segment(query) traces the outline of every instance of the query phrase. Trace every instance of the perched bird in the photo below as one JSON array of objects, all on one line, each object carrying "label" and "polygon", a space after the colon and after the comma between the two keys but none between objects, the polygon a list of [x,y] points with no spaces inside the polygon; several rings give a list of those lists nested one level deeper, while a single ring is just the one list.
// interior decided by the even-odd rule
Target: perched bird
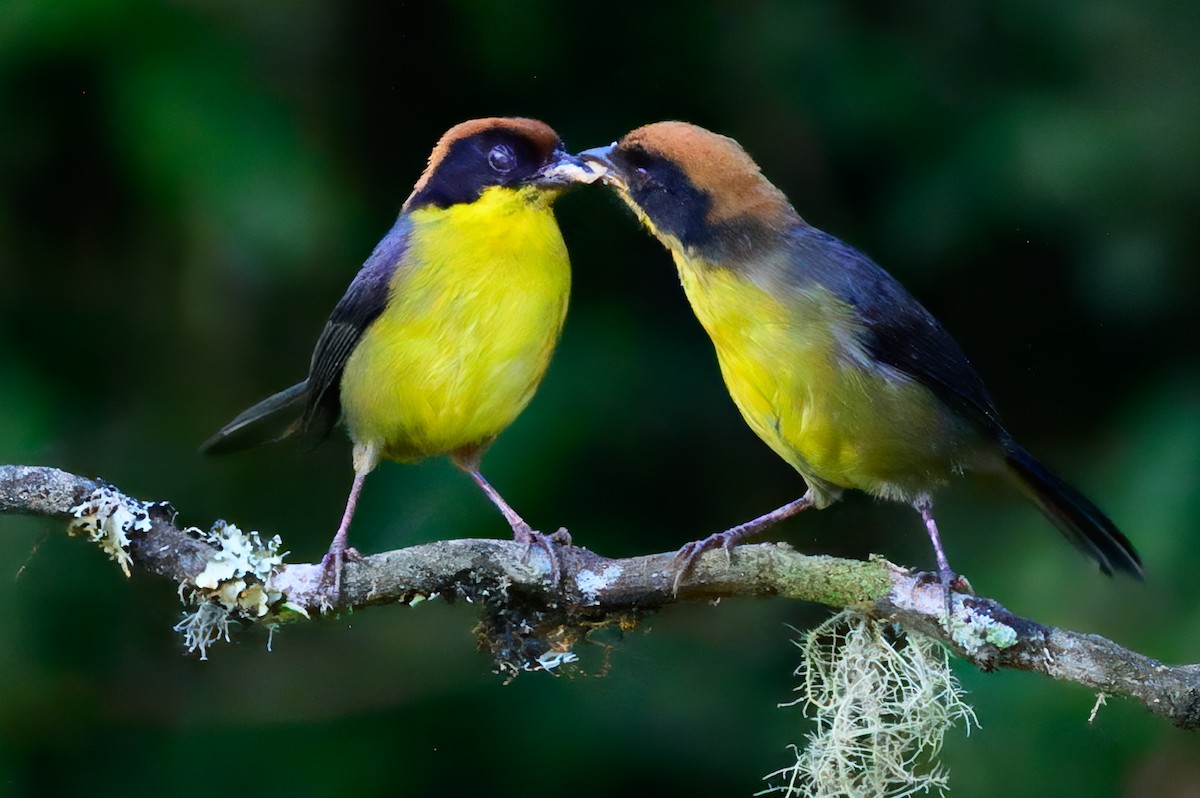
[{"label": "perched bird", "polygon": [[697,555],[716,546],[726,547],[808,507],[825,508],[849,488],[912,505],[921,515],[934,548],[942,582],[949,588],[955,580],[944,553],[933,514],[932,494],[954,475],[965,471],[1006,473],[1072,543],[1095,559],[1106,574],[1118,570],[1141,578],[1142,566],[1129,541],[1100,509],[1020,447],[1005,429],[979,376],[950,334],[898,282],[863,253],[807,223],[735,140],[687,123],[662,122],[638,128],[611,145],[579,154],[607,172],[604,178],[671,253],[690,304],[714,345],[726,386],[746,422],[763,441],[802,475],[809,489],[801,498],[741,525],[684,546],[677,555],[676,585]]},{"label": "perched bird", "polygon": [[568,254],[551,206],[568,185],[595,177],[578,159],[567,154],[556,132],[539,120],[490,117],[461,123],[443,134],[393,227],[374,249],[333,310],[317,342],[306,380],[247,409],[201,446],[202,451],[222,454],[303,431],[325,437],[341,417],[353,443],[354,479],[343,516],[324,561],[324,583],[339,591],[349,528],[365,477],[385,458],[407,462],[442,454],[470,475],[506,518],[517,541],[542,546],[557,565],[552,546],[513,510],[480,473],[481,454],[527,405],[547,368],[567,311],[570,278]]}]

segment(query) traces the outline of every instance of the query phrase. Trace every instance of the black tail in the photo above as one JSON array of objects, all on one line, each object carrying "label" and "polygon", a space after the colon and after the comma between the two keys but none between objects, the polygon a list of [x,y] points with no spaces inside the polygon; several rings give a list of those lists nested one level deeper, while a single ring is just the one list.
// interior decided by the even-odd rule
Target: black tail
[{"label": "black tail", "polygon": [[288,437],[299,429],[303,404],[306,398],[308,383],[304,381],[269,397],[244,411],[202,444],[199,451],[209,454],[227,454]]},{"label": "black tail", "polygon": [[1005,460],[1032,500],[1059,529],[1071,543],[1097,561],[1105,574],[1112,575],[1114,570],[1122,571],[1140,580],[1144,578],[1141,562],[1129,541],[1099,508],[1074,488],[1052,473],[1030,454],[1014,442],[1005,441]]}]

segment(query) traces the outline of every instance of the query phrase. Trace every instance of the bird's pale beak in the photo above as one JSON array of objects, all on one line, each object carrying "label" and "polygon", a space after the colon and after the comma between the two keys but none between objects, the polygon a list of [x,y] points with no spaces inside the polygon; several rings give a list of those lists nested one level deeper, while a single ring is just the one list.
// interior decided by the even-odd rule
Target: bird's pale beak
[{"label": "bird's pale beak", "polygon": [[616,142],[609,145],[590,149],[580,152],[577,157],[583,162],[597,171],[606,184],[623,184],[619,173],[611,159],[612,154],[617,145]]},{"label": "bird's pale beak", "polygon": [[579,153],[577,157],[587,162],[593,162],[598,163],[605,168],[612,168],[611,155],[616,146],[615,142],[611,144],[586,150]]},{"label": "bird's pale beak", "polygon": [[555,151],[554,159],[533,176],[533,182],[542,187],[564,187],[578,183],[590,184],[604,176],[605,169],[592,163],[586,162],[578,156],[571,155],[563,151]]}]

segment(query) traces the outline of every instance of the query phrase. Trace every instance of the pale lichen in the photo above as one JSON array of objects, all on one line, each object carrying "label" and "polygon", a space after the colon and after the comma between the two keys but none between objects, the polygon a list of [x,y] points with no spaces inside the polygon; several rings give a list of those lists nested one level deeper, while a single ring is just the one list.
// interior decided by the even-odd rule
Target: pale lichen
[{"label": "pale lichen", "polygon": [[190,654],[199,650],[200,660],[207,660],[207,649],[222,638],[229,642],[230,611],[217,602],[203,602],[193,613],[186,613],[181,621],[172,628],[184,634],[184,644]]},{"label": "pale lichen", "polygon": [[966,605],[963,612],[957,613],[951,618],[950,629],[951,638],[969,655],[975,655],[986,643],[1003,650],[1014,645],[1019,641],[1017,631],[1010,626],[997,620],[987,613],[977,611]]},{"label": "pale lichen", "polygon": [[945,732],[961,720],[968,731],[977,721],[950,666],[947,651],[934,640],[918,633],[904,632],[849,610],[839,613],[808,633],[801,645],[805,659],[796,672],[802,679],[802,697],[783,706],[802,704],[805,714],[813,717],[817,728],[808,734],[805,748],[794,748],[796,762],[765,777],[771,785],[760,794],[777,793],[808,798],[842,796],[903,796],[946,789],[947,771],[937,760]]},{"label": "pale lichen", "polygon": [[83,502],[69,510],[74,519],[68,524],[68,535],[86,535],[89,540],[99,545],[122,569],[127,578],[131,575],[132,558],[129,553],[130,531],[150,532],[151,526],[149,511],[152,504],[127,497],[111,486],[106,485],[97,489]]},{"label": "pale lichen", "polygon": [[245,534],[235,525],[218,520],[207,533],[193,527],[187,531],[212,546],[216,551],[204,568],[194,579],[180,585],[180,599],[198,608],[187,615],[174,629],[184,632],[186,646],[190,652],[198,651],[205,660],[207,648],[222,638],[229,641],[229,623],[234,620],[262,621],[274,608],[277,616],[275,625],[283,619],[298,616],[307,617],[307,612],[301,607],[284,602],[282,593],[272,587],[272,578],[281,569],[286,552],[280,552],[281,541],[278,535],[264,541],[256,530]]},{"label": "pale lichen", "polygon": [[206,534],[195,528],[188,530],[217,550],[204,569],[194,580],[194,590],[203,600],[214,601],[228,609],[253,619],[266,615],[270,606],[283,596],[270,587],[271,578],[281,566],[286,552],[280,552],[281,540],[277,535],[264,542],[256,530],[245,534],[235,525],[218,520]]},{"label": "pale lichen", "polygon": [[614,564],[608,564],[598,573],[590,569],[580,570],[576,575],[575,580],[582,597],[583,603],[591,605],[598,603],[598,595],[601,591],[609,586],[621,576],[623,572],[621,566]]}]

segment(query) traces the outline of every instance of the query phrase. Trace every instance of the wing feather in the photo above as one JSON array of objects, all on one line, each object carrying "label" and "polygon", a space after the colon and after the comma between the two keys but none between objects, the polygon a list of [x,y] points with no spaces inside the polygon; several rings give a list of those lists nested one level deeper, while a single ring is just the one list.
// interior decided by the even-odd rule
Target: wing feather
[{"label": "wing feather", "polygon": [[411,225],[403,215],[370,255],[329,317],[314,349],[307,382],[308,390],[302,422],[302,428],[318,435],[327,435],[340,416],[340,381],[347,362],[366,329],[382,312],[386,305],[392,276],[404,262]]},{"label": "wing feather", "polygon": [[859,250],[822,231],[806,226],[793,235],[792,243],[799,279],[815,279],[855,308],[862,323],[863,346],[871,358],[908,376],[926,387],[951,408],[992,432],[1002,432],[1001,422],[982,380],[959,345],[934,317],[900,283]]}]

